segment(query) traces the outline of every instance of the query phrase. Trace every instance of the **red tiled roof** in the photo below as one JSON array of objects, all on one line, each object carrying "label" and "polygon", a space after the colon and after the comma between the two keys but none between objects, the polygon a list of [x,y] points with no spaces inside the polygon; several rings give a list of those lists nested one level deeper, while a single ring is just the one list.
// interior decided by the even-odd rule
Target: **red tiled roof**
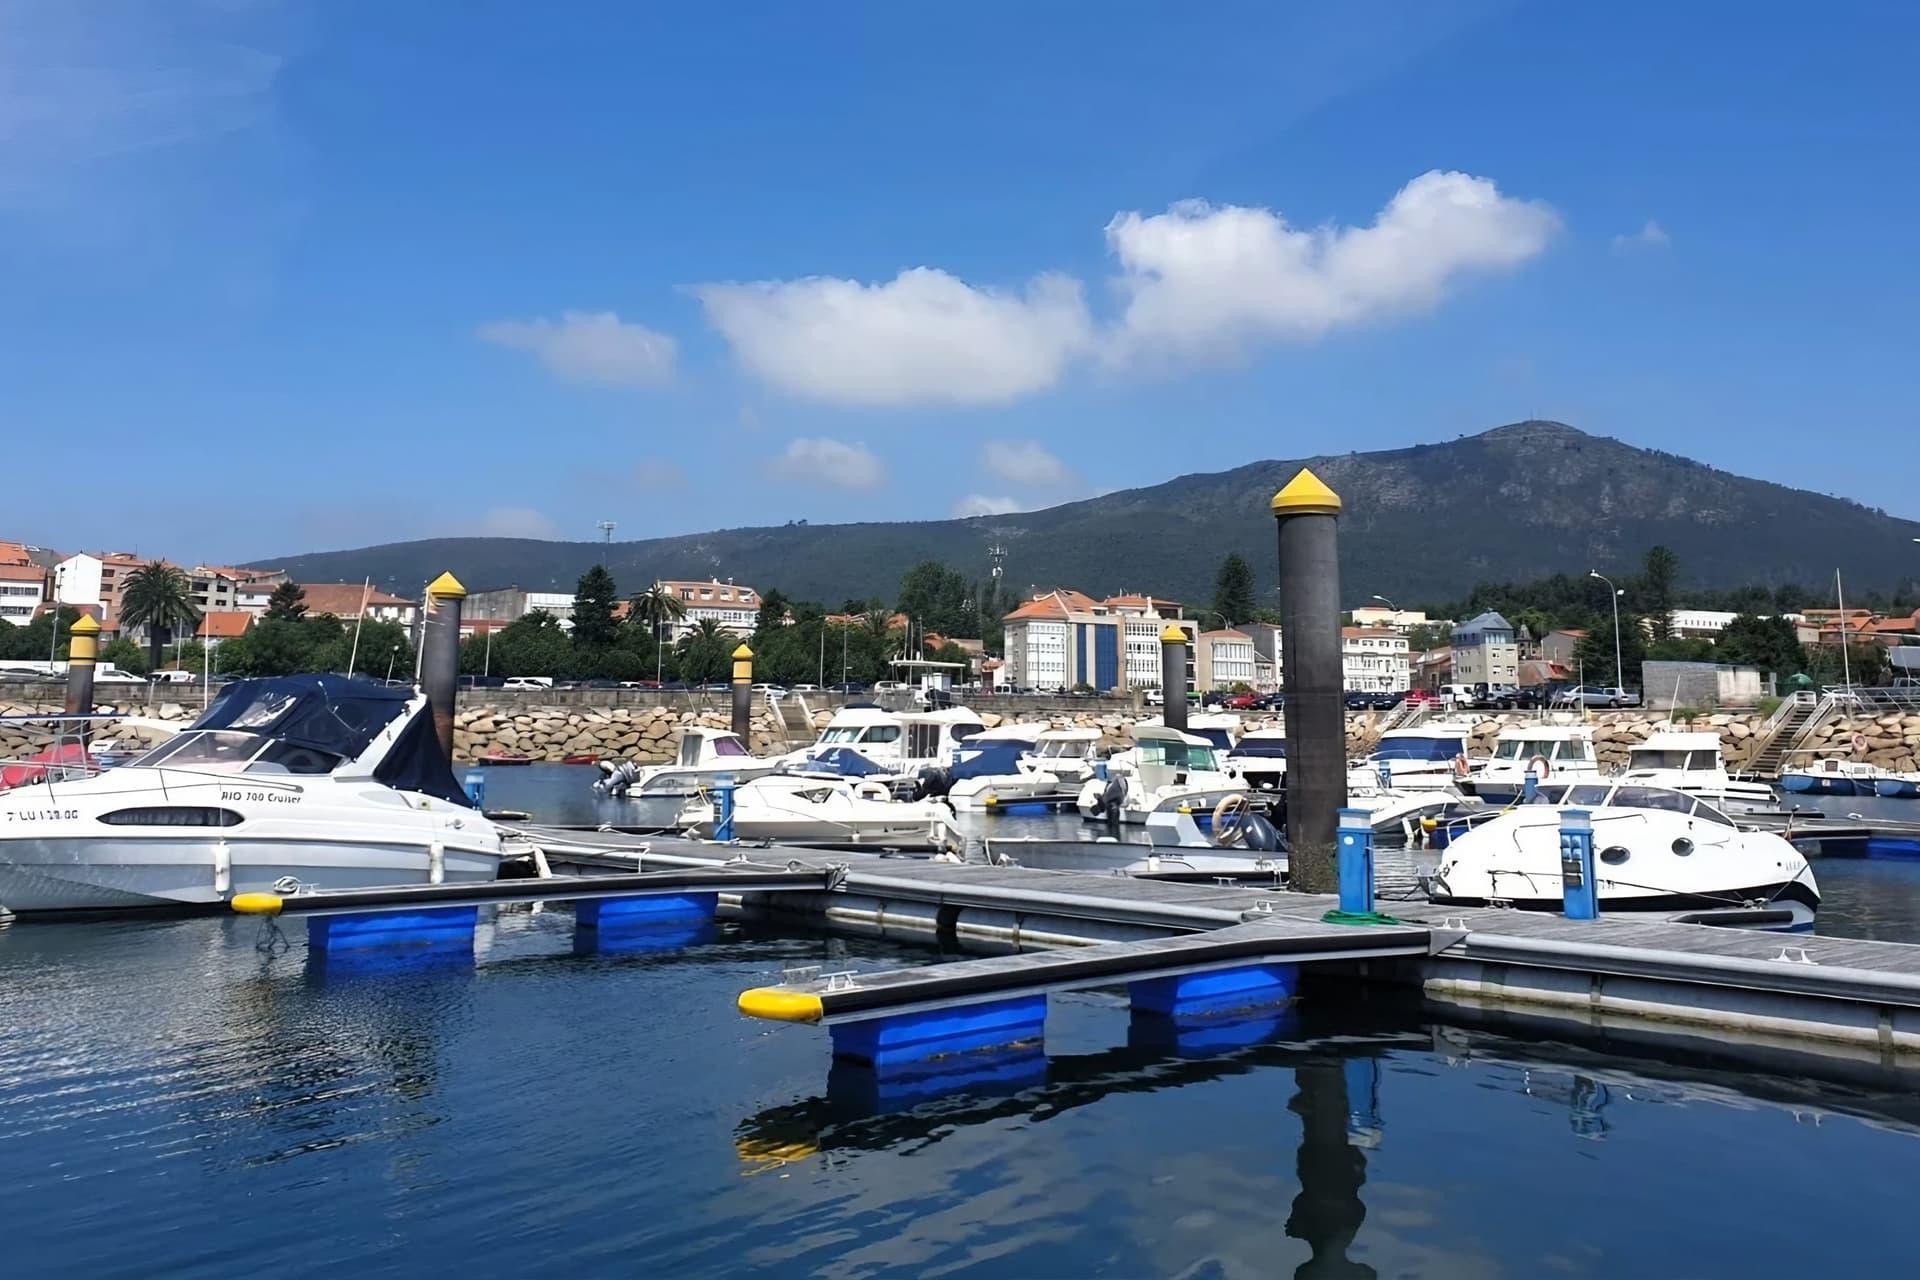
[{"label": "red tiled roof", "polygon": [[1392,638],[1400,635],[1400,631],[1390,628],[1380,628],[1348,626],[1342,628],[1342,638]]},{"label": "red tiled roof", "polygon": [[1215,630],[1200,633],[1200,638],[1223,638],[1249,640],[1253,639],[1250,635],[1230,628]]},{"label": "red tiled roof", "polygon": [[253,614],[242,611],[209,611],[203,615],[195,633],[197,637],[225,639],[236,637],[244,633],[253,620]]},{"label": "red tiled roof", "polygon": [[0,566],[29,565],[31,561],[27,546],[16,542],[0,541]]},{"label": "red tiled roof", "polygon": [[38,566],[27,564],[18,564],[0,563],[0,579],[12,581],[33,581],[44,582],[47,576],[46,571]]},{"label": "red tiled roof", "polygon": [[1123,594],[1108,597],[1103,603],[1109,607],[1144,608],[1165,608],[1178,609],[1182,607],[1181,602],[1164,598],[1143,596],[1135,594]]}]

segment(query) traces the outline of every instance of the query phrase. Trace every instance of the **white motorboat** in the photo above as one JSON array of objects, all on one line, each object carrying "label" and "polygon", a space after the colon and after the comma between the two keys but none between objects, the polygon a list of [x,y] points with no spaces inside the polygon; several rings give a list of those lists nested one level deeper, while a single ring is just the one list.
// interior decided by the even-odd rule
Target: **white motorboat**
[{"label": "white motorboat", "polygon": [[425,697],[419,693],[326,674],[240,681],[227,686],[194,725],[116,769],[80,780],[43,780],[0,793],[0,902],[17,913],[214,906],[239,893],[286,888],[342,889],[494,879],[503,851],[500,831],[469,804],[441,751]]},{"label": "white motorboat", "polygon": [[[752,780],[733,790],[733,833],[736,840],[832,842],[940,841],[953,815],[952,807],[940,799],[909,801],[895,800],[889,787],[881,781],[774,773]],[[674,825],[704,839],[715,837],[717,798],[710,793],[683,806]]]},{"label": "white motorboat", "polygon": [[1718,734],[1704,731],[1664,731],[1651,734],[1644,742],[1629,748],[1629,759],[1618,781],[1679,791],[1700,798],[1716,808],[1737,816],[1778,809],[1778,799],[1771,785],[1754,780],[1733,778],[1725,769]]},{"label": "white motorboat", "polygon": [[1059,795],[1066,785],[1061,778],[1049,772],[1027,767],[1043,734],[1050,732],[1044,725],[1003,725],[973,735],[954,751],[954,759],[925,790],[945,794],[957,811],[980,811]]},{"label": "white motorboat", "polygon": [[601,762],[603,776],[594,783],[594,790],[603,794],[647,798],[689,797],[720,779],[730,776],[737,784],[774,771],[778,761],[753,757],[739,736],[729,731],[690,725],[683,730],[675,761],[666,764],[638,766],[629,761],[619,763]]},{"label": "white motorboat", "polygon": [[1470,724],[1441,721],[1404,729],[1394,729],[1384,732],[1372,754],[1349,768],[1349,792],[1375,787],[1397,790],[1430,789],[1452,789],[1456,781],[1469,775],[1467,748],[1472,728]]},{"label": "white motorboat", "polygon": [[783,757],[778,763],[790,768],[804,767],[810,757],[835,747],[851,748],[873,762],[897,773],[912,773],[924,766],[950,764],[952,750],[985,728],[980,715],[963,707],[921,712],[890,712],[871,704],[848,704],[838,710],[812,746]]},{"label": "white motorboat", "polygon": [[1593,781],[1602,776],[1590,727],[1583,724],[1530,723],[1503,728],[1496,736],[1492,758],[1460,785],[1491,804],[1509,804],[1524,793],[1527,776],[1532,776],[1537,783]]},{"label": "white motorboat", "polygon": [[1207,739],[1158,724],[1142,723],[1131,727],[1135,745],[1108,758],[1105,778],[1096,776],[1085,783],[1075,801],[1081,815],[1090,820],[1144,823],[1152,812],[1185,809],[1197,815],[1208,815],[1230,796],[1246,796],[1247,783],[1224,769],[1214,747]]},{"label": "white motorboat", "polygon": [[1278,791],[1284,787],[1287,753],[1285,729],[1268,727],[1246,731],[1225,758],[1225,766],[1231,772],[1236,772],[1253,790]]},{"label": "white motorboat", "polygon": [[1017,763],[1021,772],[1043,773],[1055,779],[1060,786],[1077,788],[1092,776],[1095,764],[1094,753],[1102,737],[1099,729],[1077,728],[1043,728],[1036,736],[1033,749]]},{"label": "white motorboat", "polygon": [[1209,835],[1201,831],[1191,814],[1162,810],[1147,816],[1143,841],[1131,836],[1124,841],[1112,835],[1093,839],[997,838],[966,842],[966,860],[980,860],[999,865],[1020,865],[1034,869],[1110,873],[1158,879],[1212,881],[1221,878],[1268,880],[1286,874],[1288,862],[1280,834],[1266,818],[1240,806],[1228,826]]},{"label": "white motorboat", "polygon": [[1778,834],[1740,830],[1724,812],[1700,796],[1663,788],[1619,781],[1569,785],[1559,803],[1520,805],[1452,837],[1431,883],[1434,903],[1455,906],[1510,905],[1524,910],[1559,911],[1563,906],[1560,840],[1561,807],[1590,809],[1594,833],[1596,878],[1601,914],[1631,911],[1669,914],[1746,907],[1773,907],[1791,912],[1791,928],[1810,927],[1819,904],[1818,888],[1805,857]]}]

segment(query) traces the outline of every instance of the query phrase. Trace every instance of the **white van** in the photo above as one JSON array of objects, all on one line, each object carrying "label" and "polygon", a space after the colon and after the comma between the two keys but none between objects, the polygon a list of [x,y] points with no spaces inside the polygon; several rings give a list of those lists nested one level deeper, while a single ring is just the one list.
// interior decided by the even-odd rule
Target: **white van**
[{"label": "white van", "polygon": [[551,690],[554,684],[553,677],[521,676],[507,679],[502,687],[506,691],[526,691]]},{"label": "white van", "polygon": [[193,683],[198,677],[194,672],[182,669],[165,669],[152,672],[151,679],[156,683],[179,684]]}]

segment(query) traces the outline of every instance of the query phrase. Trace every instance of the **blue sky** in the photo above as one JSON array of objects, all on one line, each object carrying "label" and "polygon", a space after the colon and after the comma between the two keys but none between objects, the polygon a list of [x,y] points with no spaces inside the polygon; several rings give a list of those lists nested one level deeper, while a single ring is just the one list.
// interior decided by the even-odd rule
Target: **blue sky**
[{"label": "blue sky", "polygon": [[621,539],[744,524],[916,517],[1026,508],[1262,458],[1405,446],[1537,416],[1917,516],[1915,319],[1919,9],[1899,4],[1086,4],[642,6],[622,3],[0,0],[0,426],[10,447],[0,537],[224,561],[449,533],[591,538],[611,518]]}]

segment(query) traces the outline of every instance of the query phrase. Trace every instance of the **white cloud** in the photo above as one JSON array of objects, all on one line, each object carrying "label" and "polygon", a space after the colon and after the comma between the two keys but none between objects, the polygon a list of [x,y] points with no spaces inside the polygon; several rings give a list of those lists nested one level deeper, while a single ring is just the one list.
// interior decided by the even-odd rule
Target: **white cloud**
[{"label": "white cloud", "polygon": [[552,520],[536,510],[522,507],[499,507],[489,509],[480,519],[471,536],[523,538],[551,540],[557,537],[558,529]]},{"label": "white cloud", "polygon": [[1614,252],[1620,254],[1631,253],[1637,251],[1664,248],[1670,244],[1670,236],[1656,220],[1648,219],[1639,231],[1629,234],[1614,235],[1611,243]]},{"label": "white cloud", "polygon": [[833,403],[882,406],[929,402],[992,405],[1052,387],[1071,358],[1091,346],[1092,329],[1079,282],[1061,275],[1037,275],[1020,294],[975,287],[943,271],[923,267],[900,272],[892,281],[872,284],[832,278],[699,285],[693,289],[714,328],[728,341],[741,367],[760,380],[795,395]]},{"label": "white cloud", "polygon": [[1123,270],[1117,285],[1127,300],[1109,351],[1116,358],[1177,355],[1203,359],[1235,358],[1261,342],[1306,342],[1332,330],[1434,308],[1461,275],[1511,268],[1541,253],[1561,222],[1547,205],[1503,197],[1491,180],[1436,169],[1413,179],[1392,198],[1370,226],[1297,229],[1272,210],[1183,201],[1161,215],[1119,214],[1106,227],[1107,244]]},{"label": "white cloud", "polygon": [[1057,488],[1073,484],[1076,477],[1066,464],[1036,441],[1028,440],[998,440],[988,442],[983,446],[982,461],[986,469],[994,475],[1012,485],[1036,489]]},{"label": "white cloud", "polygon": [[477,335],[484,341],[534,353],[552,374],[566,381],[621,386],[653,386],[671,380],[677,355],[677,342],[672,336],[620,320],[614,312],[568,312],[557,322],[542,318],[529,321],[501,321],[482,326]]},{"label": "white cloud", "polygon": [[957,518],[999,515],[1022,510],[1022,504],[1010,496],[991,496],[979,494],[968,494],[955,501],[951,514]]},{"label": "white cloud", "polygon": [[863,444],[844,442],[828,438],[800,438],[792,441],[783,453],[768,463],[775,475],[857,491],[877,489],[886,481],[886,468],[880,459]]}]

